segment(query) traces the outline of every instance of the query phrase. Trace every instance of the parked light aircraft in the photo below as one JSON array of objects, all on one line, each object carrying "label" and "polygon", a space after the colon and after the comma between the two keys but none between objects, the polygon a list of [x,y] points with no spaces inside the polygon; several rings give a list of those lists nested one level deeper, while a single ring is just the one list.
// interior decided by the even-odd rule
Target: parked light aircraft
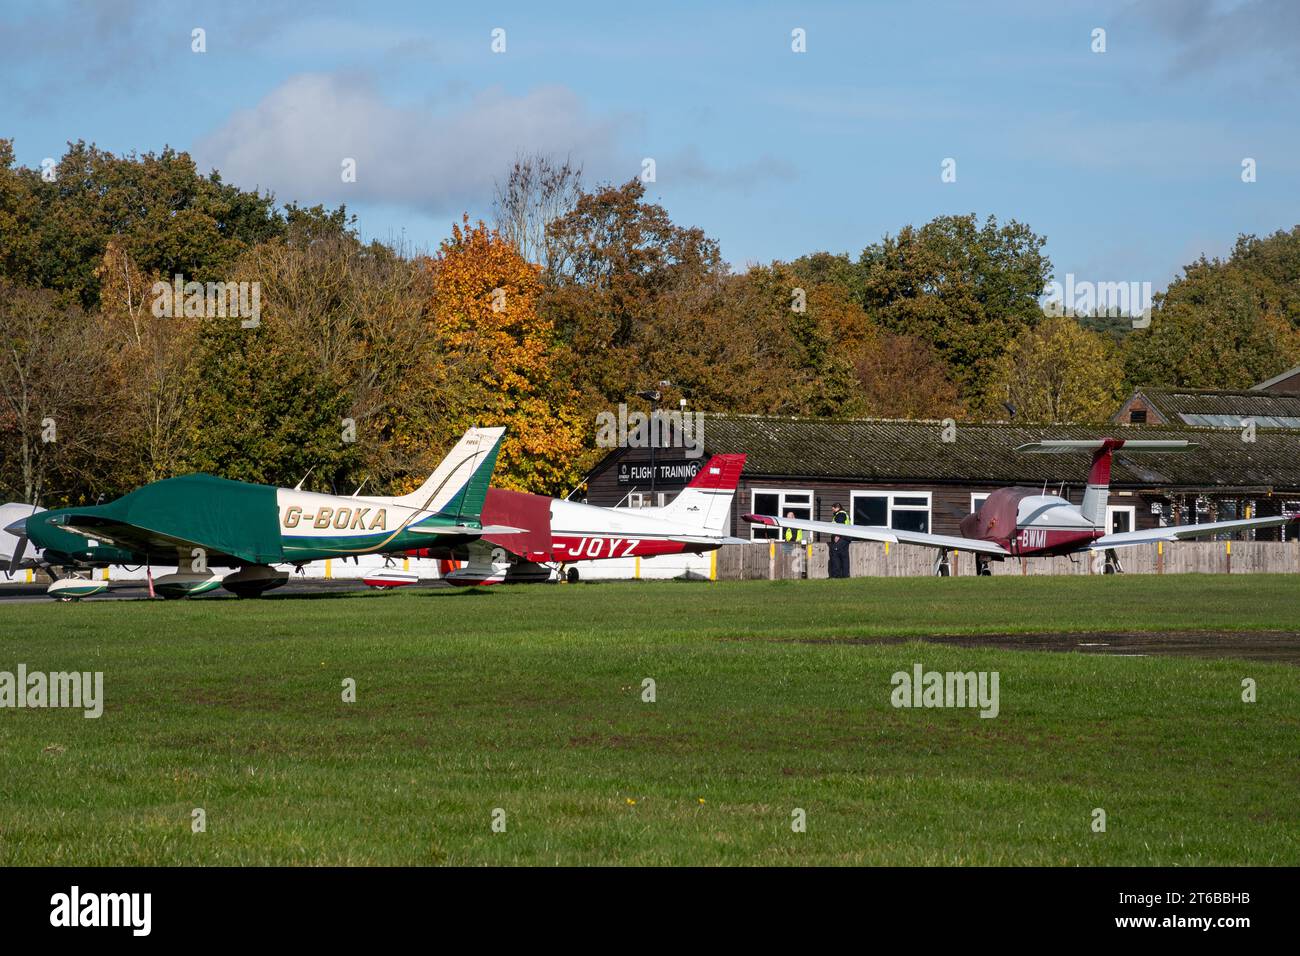
[{"label": "parked light aircraft", "polygon": [[[6,516],[25,510],[25,515],[9,522],[4,530],[12,541],[5,566],[11,571],[26,567],[43,567],[57,579],[48,592],[62,598],[84,597],[107,589],[107,583],[74,574],[106,565],[178,565],[178,571],[151,583],[162,596],[177,597],[206,593],[220,586],[240,596],[255,596],[287,582],[289,572],[275,565],[299,565],[313,560],[405,551],[434,539],[444,546],[462,545],[489,534],[502,539],[519,529],[483,525],[481,512],[505,428],[471,428],[417,491],[396,497],[341,496],[239,482],[199,473],[153,482],[105,505],[43,510],[6,504]],[[237,569],[221,577],[209,570],[214,567]]]},{"label": "parked light aircraft", "polygon": [[665,506],[639,508],[605,507],[494,488],[489,490],[484,508],[484,521],[524,529],[507,537],[489,534],[452,554],[442,549],[420,549],[414,556],[443,558],[445,579],[456,584],[485,584],[545,581],[564,574],[571,581],[578,580],[577,562],[712,551],[726,543],[744,543],[728,534],[732,502],[746,458],[745,454],[724,454],[712,456],[673,501]]},{"label": "parked light aircraft", "polygon": [[1098,440],[1051,440],[1023,444],[1015,450],[1036,455],[1092,451],[1092,461],[1081,506],[1072,504],[1063,497],[1041,493],[1035,488],[1007,487],[993,491],[976,512],[961,519],[959,536],[937,535],[883,527],[850,525],[773,516],[744,515],[746,521],[782,529],[792,528],[871,541],[925,545],[936,549],[935,574],[949,574],[948,554],[956,550],[975,554],[978,574],[989,574],[988,561],[1017,557],[1028,558],[1075,554],[1097,550],[1107,551],[1107,570],[1122,570],[1114,549],[1158,542],[1169,542],[1224,532],[1267,528],[1300,521],[1300,515],[1245,519],[1109,533],[1105,525],[1112,456],[1116,451],[1166,454],[1188,452],[1196,445],[1182,440],[1130,440],[1109,438]]}]

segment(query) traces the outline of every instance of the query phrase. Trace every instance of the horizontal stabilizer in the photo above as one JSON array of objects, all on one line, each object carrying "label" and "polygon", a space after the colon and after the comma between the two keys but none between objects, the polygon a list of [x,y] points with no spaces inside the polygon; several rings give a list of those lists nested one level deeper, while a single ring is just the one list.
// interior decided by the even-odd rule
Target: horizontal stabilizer
[{"label": "horizontal stabilizer", "polygon": [[1015,451],[1031,454],[1050,454],[1080,452],[1093,452],[1108,446],[1114,451],[1164,453],[1179,453],[1189,451],[1197,447],[1197,443],[1189,442],[1185,440],[1140,440],[1118,439],[1099,439],[1095,440],[1045,440],[1023,444],[1017,447]]}]

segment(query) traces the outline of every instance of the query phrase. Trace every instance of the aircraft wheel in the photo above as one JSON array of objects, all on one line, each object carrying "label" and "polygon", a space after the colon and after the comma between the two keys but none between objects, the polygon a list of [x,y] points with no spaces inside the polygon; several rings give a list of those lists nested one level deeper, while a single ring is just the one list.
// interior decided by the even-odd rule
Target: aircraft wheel
[{"label": "aircraft wheel", "polygon": [[575,584],[579,582],[580,576],[578,568],[572,567],[567,569],[566,576],[568,583]]}]

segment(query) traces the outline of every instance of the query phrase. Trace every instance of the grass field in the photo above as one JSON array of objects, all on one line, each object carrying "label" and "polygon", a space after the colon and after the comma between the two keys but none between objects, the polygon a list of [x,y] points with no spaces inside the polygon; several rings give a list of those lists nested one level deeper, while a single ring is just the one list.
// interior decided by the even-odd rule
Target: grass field
[{"label": "grass field", "polygon": [[[1071,647],[1069,632],[1123,630],[1296,631],[1298,581],[1293,577],[1189,575],[576,585],[160,602],[0,605],[0,670],[103,670],[106,705],[98,721],[71,710],[0,710],[0,864],[1299,864],[1300,860],[1300,667],[1228,658],[1138,657],[961,647],[882,638],[1050,631]],[[972,709],[895,709],[890,676],[917,663],[929,670],[998,671],[1001,714],[984,720]],[[192,809],[206,811],[207,832],[191,833]],[[1257,681],[1258,702],[1240,699],[1246,677]],[[1092,832],[1094,807],[1107,812],[1105,833]],[[343,679],[356,680],[356,703],[342,701]],[[806,832],[792,832],[795,808],[806,812]],[[656,700],[642,702],[644,678],[655,680]],[[495,808],[505,811],[505,832],[491,828]]]}]

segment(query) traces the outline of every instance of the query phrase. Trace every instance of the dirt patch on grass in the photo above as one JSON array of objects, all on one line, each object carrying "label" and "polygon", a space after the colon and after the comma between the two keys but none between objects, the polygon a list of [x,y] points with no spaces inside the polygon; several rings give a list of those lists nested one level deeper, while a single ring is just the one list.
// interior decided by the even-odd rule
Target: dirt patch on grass
[{"label": "dirt patch on grass", "polygon": [[1236,658],[1288,664],[1300,666],[1300,632],[1284,631],[1235,632],[1229,631],[1179,631],[1157,632],[1097,631],[1098,632],[912,636],[865,638],[820,638],[794,639],[795,643],[826,644],[899,644],[914,641],[972,648],[987,648],[1011,650],[1069,652],[1118,656],[1152,656],[1163,655],[1220,658]]}]

